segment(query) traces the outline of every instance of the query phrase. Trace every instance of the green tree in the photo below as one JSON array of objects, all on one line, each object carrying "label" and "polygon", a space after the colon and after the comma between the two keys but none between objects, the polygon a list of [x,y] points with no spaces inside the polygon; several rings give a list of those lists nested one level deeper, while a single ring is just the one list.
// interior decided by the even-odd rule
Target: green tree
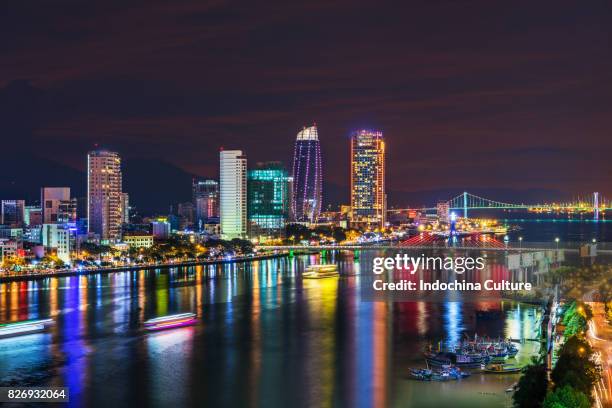
[{"label": "green tree", "polygon": [[548,383],[546,366],[538,363],[534,360],[532,363],[523,369],[523,373],[518,383],[518,388],[514,394],[513,397],[514,406],[522,408],[536,408],[541,407],[543,401],[546,395]]},{"label": "green tree", "polygon": [[588,397],[583,393],[567,385],[557,389],[553,392],[549,393],[546,398],[543,405],[544,408],[589,408],[591,404]]},{"label": "green tree", "polygon": [[340,227],[335,227],[332,233],[332,236],[337,243],[339,243],[345,240],[346,240],[346,234],[344,229]]},{"label": "green tree", "polygon": [[592,353],[592,349],[588,342],[577,336],[571,336],[560,349],[558,360],[552,372],[551,377],[555,385],[555,390],[568,385],[590,397],[592,387],[599,378],[599,373],[595,364],[591,359]]}]

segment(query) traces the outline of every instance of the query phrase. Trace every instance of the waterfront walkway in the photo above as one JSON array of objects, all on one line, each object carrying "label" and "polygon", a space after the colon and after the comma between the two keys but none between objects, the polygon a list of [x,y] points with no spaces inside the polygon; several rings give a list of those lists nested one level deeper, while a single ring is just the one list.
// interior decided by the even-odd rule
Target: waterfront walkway
[{"label": "waterfront walkway", "polygon": [[246,262],[287,256],[288,252],[284,251],[282,252],[270,253],[259,255],[239,257],[235,257],[231,259],[226,259],[204,260],[200,261],[196,260],[191,260],[175,262],[139,264],[135,265],[125,265],[113,267],[107,267],[80,269],[73,268],[71,269],[48,270],[37,272],[27,271],[29,272],[10,272],[4,271],[0,272],[0,283],[7,282],[42,279],[56,277],[93,274],[102,273],[121,272],[133,270],[155,269],[202,265],[211,265]]}]

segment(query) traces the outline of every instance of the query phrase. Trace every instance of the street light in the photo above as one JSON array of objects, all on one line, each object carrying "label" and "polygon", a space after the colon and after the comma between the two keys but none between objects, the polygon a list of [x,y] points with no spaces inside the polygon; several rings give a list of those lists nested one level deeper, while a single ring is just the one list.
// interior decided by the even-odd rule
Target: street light
[{"label": "street light", "polygon": [[557,251],[559,246],[559,241],[560,241],[559,237],[556,237],[555,239],[556,245]]},{"label": "street light", "polygon": [[523,237],[521,236],[518,237],[519,242],[519,246],[522,251],[522,243]]}]

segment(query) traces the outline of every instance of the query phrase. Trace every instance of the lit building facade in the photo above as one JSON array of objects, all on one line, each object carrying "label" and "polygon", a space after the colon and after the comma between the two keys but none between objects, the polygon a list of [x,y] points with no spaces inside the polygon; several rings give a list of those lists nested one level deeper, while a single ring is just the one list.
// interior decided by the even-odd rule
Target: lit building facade
[{"label": "lit building facade", "polygon": [[71,253],[76,250],[76,229],[74,226],[67,224],[60,224],[54,223],[52,224],[43,224],[41,233],[42,243],[46,250],[50,250],[55,251],[57,257],[67,264],[70,264],[71,260]]},{"label": "lit building facade", "polygon": [[161,218],[152,222],[151,225],[152,235],[157,239],[168,239],[171,234],[171,224],[165,219]]},{"label": "lit building facade", "polygon": [[122,205],[122,181],[121,160],[118,153],[103,150],[88,152],[88,232],[98,234],[103,241],[120,241],[121,225],[123,221]]},{"label": "lit building facade", "polygon": [[24,213],[24,224],[29,227],[33,227],[42,225],[42,208],[37,206],[26,206]]},{"label": "lit building facade", "polygon": [[246,238],[247,234],[247,159],[241,150],[221,150],[220,155],[220,218],[221,234],[224,239],[242,238]]},{"label": "lit building facade", "polygon": [[249,224],[248,231],[250,238],[269,236],[274,237],[282,235],[289,216],[290,178],[286,170],[280,162],[257,163],[256,168],[248,171],[248,220]]},{"label": "lit building facade", "polygon": [[127,224],[131,223],[130,222],[130,210],[129,197],[128,193],[122,193],[121,196],[122,219],[122,223]]},{"label": "lit building facade", "polygon": [[195,222],[198,229],[203,228],[203,225],[209,223],[214,220],[218,221],[219,213],[219,182],[211,179],[193,179],[192,186],[193,203],[195,210]]},{"label": "lit building facade", "polygon": [[153,246],[154,242],[154,236],[146,234],[138,235],[133,235],[124,235],[123,242],[127,244],[131,248],[149,248]]},{"label": "lit building facade", "polygon": [[0,223],[9,226],[19,227],[23,226],[24,222],[25,214],[25,200],[2,200],[0,204]]},{"label": "lit building facade", "polygon": [[70,197],[70,187],[43,187],[41,190],[41,200],[43,224],[62,223],[66,223],[75,222],[77,217],[77,200]]},{"label": "lit building facade", "polygon": [[450,211],[449,202],[447,201],[439,201],[436,206],[437,214],[439,222],[444,223],[449,223],[449,219]]},{"label": "lit building facade", "polygon": [[375,229],[384,227],[386,219],[385,164],[385,144],[382,131],[362,130],[354,131],[351,137],[351,226]]},{"label": "lit building facade", "polygon": [[292,177],[293,181],[293,191],[291,205],[291,211],[294,219],[299,222],[305,222],[316,223],[321,212],[322,198],[322,170],[320,142],[318,136],[318,131],[316,125],[305,128],[297,134],[294,152]]}]

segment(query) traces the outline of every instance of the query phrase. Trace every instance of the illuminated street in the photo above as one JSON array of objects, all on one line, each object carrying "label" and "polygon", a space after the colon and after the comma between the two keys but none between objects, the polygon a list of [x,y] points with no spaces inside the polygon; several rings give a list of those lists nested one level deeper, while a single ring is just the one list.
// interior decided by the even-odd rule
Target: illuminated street
[{"label": "illuminated street", "polygon": [[604,304],[600,302],[590,302],[589,304],[593,310],[593,318],[590,324],[588,335],[590,342],[598,356],[598,361],[602,366],[602,377],[594,390],[597,406],[604,407],[612,405],[612,327],[607,321],[605,315]]}]

